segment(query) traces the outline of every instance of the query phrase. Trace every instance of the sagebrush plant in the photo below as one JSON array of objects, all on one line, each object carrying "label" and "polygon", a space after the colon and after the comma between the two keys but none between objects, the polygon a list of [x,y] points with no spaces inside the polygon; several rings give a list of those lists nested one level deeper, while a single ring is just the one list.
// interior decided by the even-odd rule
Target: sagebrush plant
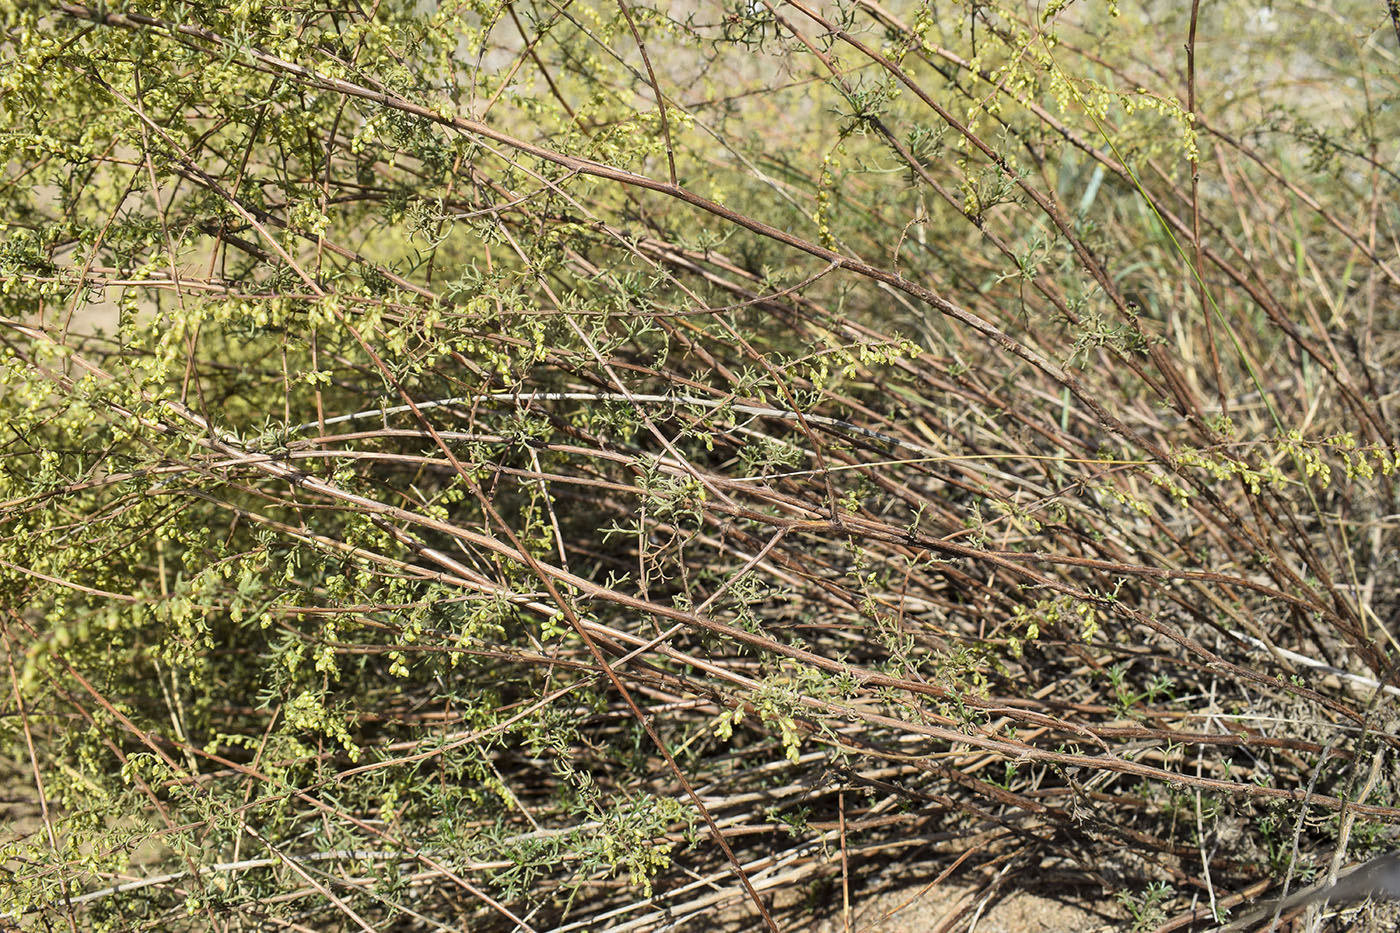
[{"label": "sagebrush plant", "polygon": [[1133,923],[1208,924],[1269,878],[1323,873],[1394,843],[1400,804],[1397,770],[1400,261],[1396,254],[1397,25],[1382,5],[805,2],[661,4],[609,0],[236,4],[0,0],[0,597],[9,832],[0,841],[2,923],[37,929],[639,929],[690,920],[774,928],[801,922],[795,888],[826,881],[855,892],[901,859],[1000,892],[1050,874]]}]

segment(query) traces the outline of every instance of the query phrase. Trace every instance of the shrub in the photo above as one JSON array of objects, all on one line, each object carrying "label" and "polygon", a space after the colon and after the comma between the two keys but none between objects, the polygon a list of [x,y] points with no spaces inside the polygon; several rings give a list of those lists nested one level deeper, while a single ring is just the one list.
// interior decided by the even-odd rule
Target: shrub
[{"label": "shrub", "polygon": [[1384,846],[1400,813],[1396,798],[1397,311],[1394,30],[1378,5],[1121,9],[1108,5],[730,4],[539,3],[209,4],[2,2],[0,244],[0,600],[16,830],[4,839],[0,913],[24,928],[632,929],[732,910],[743,927],[798,909],[781,889],[858,880],[899,859],[989,879],[1005,866],[1052,870],[1143,923],[1224,913],[1260,878],[1318,871]]}]

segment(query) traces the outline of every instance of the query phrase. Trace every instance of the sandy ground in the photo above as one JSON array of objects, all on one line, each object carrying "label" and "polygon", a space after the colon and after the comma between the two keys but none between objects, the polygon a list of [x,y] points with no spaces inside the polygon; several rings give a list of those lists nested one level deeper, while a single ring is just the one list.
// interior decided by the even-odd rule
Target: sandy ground
[{"label": "sandy ground", "polygon": [[[930,892],[894,891],[861,900],[853,906],[850,930],[854,933],[929,933],[938,930],[974,931],[978,933],[1108,933],[1122,928],[1120,921],[1092,913],[1072,904],[1025,892],[1013,893],[994,903],[985,903],[986,896],[977,888],[943,886]],[[817,922],[807,928],[813,933],[846,933],[847,927],[838,913],[836,917]]]},{"label": "sandy ground", "polygon": [[[828,904],[808,904],[806,911],[787,912],[778,924],[785,933],[1115,933],[1155,929],[1167,916],[1137,927],[1125,909],[1096,886],[1057,885],[1051,878],[1005,878],[1001,889],[950,881],[934,886],[921,879],[908,885],[886,875],[872,891],[852,891],[850,921],[842,916],[840,886],[827,889]],[[1354,903],[1327,910],[1311,933],[1400,933],[1400,901]],[[756,916],[742,905],[730,904],[716,916],[695,919],[674,928],[690,933],[731,933],[761,929]],[[1279,928],[1278,933],[1304,933],[1303,917],[1296,916]],[[1237,907],[1237,916],[1248,911]]]},{"label": "sandy ground", "polygon": [[[783,933],[1053,933],[1110,933],[1131,928],[1125,911],[1095,885],[1073,884],[1047,877],[1017,878],[1011,875],[979,881],[954,878],[934,885],[939,865],[915,864],[898,868],[887,866],[873,874],[852,881],[849,917],[843,916],[840,879],[830,879],[815,888],[799,884],[777,892],[771,902]],[[695,933],[738,933],[762,927],[750,904],[732,901],[714,914],[694,916],[669,929]]]}]

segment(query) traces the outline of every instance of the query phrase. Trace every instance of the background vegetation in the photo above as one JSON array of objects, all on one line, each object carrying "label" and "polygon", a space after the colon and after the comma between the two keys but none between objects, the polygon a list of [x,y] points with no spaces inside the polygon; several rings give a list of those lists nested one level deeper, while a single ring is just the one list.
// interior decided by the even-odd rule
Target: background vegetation
[{"label": "background vegetation", "polygon": [[742,929],[801,926],[817,905],[850,903],[889,864],[977,883],[988,897],[1047,881],[1142,929],[1206,929],[1243,901],[1395,846],[1400,523],[1395,412],[1400,385],[1397,50],[1400,30],[1381,3],[892,2],[643,4],[634,0],[0,2],[0,647],[10,833],[1,840],[0,914],[24,929],[643,929],[723,917]]}]

